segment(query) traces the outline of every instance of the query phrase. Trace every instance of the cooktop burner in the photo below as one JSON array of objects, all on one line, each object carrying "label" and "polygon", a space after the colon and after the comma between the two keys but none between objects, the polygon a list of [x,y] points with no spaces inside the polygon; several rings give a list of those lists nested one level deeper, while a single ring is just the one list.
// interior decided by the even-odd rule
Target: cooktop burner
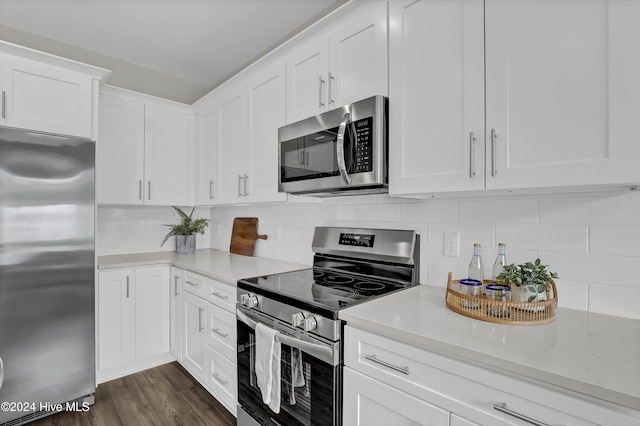
[{"label": "cooktop burner", "polygon": [[396,282],[354,275],[344,274],[313,268],[302,270],[240,280],[238,284],[243,289],[278,298],[286,298],[288,303],[300,305],[308,308],[315,307],[326,310],[335,311],[368,300],[375,297],[402,289],[408,286]]}]

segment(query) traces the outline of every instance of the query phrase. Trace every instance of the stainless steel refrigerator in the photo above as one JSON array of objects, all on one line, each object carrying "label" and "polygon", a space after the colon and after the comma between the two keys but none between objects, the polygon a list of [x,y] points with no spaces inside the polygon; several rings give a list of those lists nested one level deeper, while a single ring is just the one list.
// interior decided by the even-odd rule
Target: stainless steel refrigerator
[{"label": "stainless steel refrigerator", "polygon": [[0,127],[0,404],[0,423],[20,424],[38,418],[55,404],[63,404],[65,409],[83,409],[92,403],[95,390],[95,357],[94,216],[95,142],[88,140]]}]

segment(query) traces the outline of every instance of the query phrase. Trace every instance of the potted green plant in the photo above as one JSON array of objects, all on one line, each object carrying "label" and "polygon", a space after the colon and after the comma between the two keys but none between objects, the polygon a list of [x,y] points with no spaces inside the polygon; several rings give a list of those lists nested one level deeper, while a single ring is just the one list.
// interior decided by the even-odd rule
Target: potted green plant
[{"label": "potted green plant", "polygon": [[176,253],[193,253],[195,250],[196,233],[203,234],[205,229],[211,220],[202,218],[193,220],[192,218],[195,208],[194,206],[188,216],[183,210],[176,206],[172,206],[178,213],[182,220],[178,224],[172,225],[163,225],[169,227],[170,231],[165,237],[161,244],[161,247],[171,236],[176,236]]},{"label": "potted green plant", "polygon": [[512,290],[512,302],[535,302],[547,300],[546,295],[547,288],[551,288],[553,279],[558,277],[557,273],[549,271],[545,265],[542,265],[539,258],[532,262],[528,262],[518,265],[513,264],[505,265],[501,274],[496,277],[497,282],[503,281],[511,286]]}]

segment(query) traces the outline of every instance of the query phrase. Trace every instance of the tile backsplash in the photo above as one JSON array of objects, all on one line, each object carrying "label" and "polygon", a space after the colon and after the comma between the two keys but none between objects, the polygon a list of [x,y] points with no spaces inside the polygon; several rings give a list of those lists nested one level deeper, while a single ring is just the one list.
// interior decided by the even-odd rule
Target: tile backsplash
[{"label": "tile backsplash", "polygon": [[[207,234],[198,237],[198,247],[228,250],[233,217],[259,217],[259,233],[267,234],[270,239],[256,241],[256,255],[311,265],[312,261],[311,240],[316,225],[408,229],[416,229],[421,235],[421,283],[445,288],[447,274],[450,270],[456,278],[466,276],[474,242],[481,243],[485,274],[489,278],[499,242],[507,244],[507,259],[509,263],[521,263],[538,257],[561,277],[557,280],[559,305],[563,307],[632,318],[640,320],[640,191],[611,194],[584,194],[482,198],[407,200],[380,195],[327,198],[320,202],[241,206],[227,206],[196,210],[197,218],[210,213],[212,222]],[[174,250],[174,244],[170,240],[161,248],[160,243],[168,230],[160,224],[176,222],[177,216],[170,207],[149,207],[125,208],[100,206],[98,212],[97,253],[104,254]],[[460,233],[460,257],[444,257],[444,232]]]}]

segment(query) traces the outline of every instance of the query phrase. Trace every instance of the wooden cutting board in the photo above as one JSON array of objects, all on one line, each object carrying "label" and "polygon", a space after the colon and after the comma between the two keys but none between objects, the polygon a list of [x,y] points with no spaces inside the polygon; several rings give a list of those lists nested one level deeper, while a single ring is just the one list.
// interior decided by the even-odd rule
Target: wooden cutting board
[{"label": "wooden cutting board", "polygon": [[248,256],[254,256],[255,241],[258,239],[266,240],[269,236],[265,235],[260,235],[257,233],[258,223],[258,218],[249,218],[236,217],[234,219],[230,245],[230,253]]}]

